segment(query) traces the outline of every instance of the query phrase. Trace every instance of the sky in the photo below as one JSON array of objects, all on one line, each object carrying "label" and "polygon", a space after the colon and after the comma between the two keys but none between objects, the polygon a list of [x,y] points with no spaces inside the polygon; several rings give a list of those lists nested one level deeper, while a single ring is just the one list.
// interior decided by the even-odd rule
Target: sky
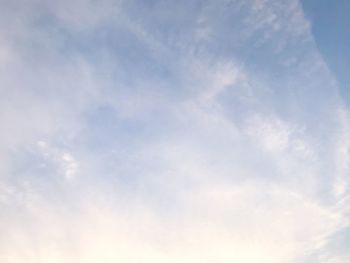
[{"label": "sky", "polygon": [[350,81],[349,75],[350,1],[304,0],[69,0],[0,0],[0,262],[5,263],[137,263],[207,263],[345,263],[350,261]]}]

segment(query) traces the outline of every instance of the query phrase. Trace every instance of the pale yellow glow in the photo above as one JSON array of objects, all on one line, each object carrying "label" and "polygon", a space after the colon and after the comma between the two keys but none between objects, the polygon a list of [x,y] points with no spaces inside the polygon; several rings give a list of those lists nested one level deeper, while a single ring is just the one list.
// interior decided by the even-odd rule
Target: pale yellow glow
[{"label": "pale yellow glow", "polygon": [[169,218],[141,203],[123,209],[105,205],[89,203],[83,212],[74,217],[60,216],[43,201],[31,204],[33,213],[42,224],[32,224],[18,232],[17,225],[8,226],[14,230],[8,244],[1,245],[0,262],[13,263],[101,263],[113,263],[117,262],[130,263],[148,262],[153,263],[163,262],[200,263],[212,262],[225,263],[282,263],[295,262],[296,257],[317,246],[323,235],[329,234],[337,225],[340,219],[338,215],[324,209],[296,194],[270,189],[273,199],[260,202],[261,188],[250,184],[237,186],[211,185],[185,195],[187,205],[177,218]]}]

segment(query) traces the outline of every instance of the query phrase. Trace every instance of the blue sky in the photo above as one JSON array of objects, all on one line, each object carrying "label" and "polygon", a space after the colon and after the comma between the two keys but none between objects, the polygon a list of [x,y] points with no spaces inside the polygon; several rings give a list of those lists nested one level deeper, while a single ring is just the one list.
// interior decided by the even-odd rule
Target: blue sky
[{"label": "blue sky", "polygon": [[350,94],[349,89],[350,79],[347,73],[347,70],[350,65],[350,59],[349,55],[346,51],[350,43],[350,33],[348,29],[350,25],[350,21],[347,17],[350,11],[350,3],[344,0],[335,2],[333,1],[317,1],[304,0],[302,2],[305,14],[311,21],[313,26],[312,28],[312,32],[314,39],[323,58],[326,62],[330,70],[337,80],[340,92],[349,107],[350,99]]},{"label": "blue sky", "polygon": [[82,0],[71,1],[16,0],[0,2],[0,261],[6,263],[73,263],[158,262],[281,263],[341,263],[350,261],[347,245],[350,239],[349,215],[350,133],[350,91],[348,42],[350,38],[348,30],[350,5],[347,1],[247,0],[166,1]]}]

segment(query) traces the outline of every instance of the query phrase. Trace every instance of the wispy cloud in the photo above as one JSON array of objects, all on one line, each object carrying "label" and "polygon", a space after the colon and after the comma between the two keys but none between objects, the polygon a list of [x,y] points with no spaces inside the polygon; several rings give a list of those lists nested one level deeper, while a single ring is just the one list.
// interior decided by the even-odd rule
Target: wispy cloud
[{"label": "wispy cloud", "polygon": [[5,263],[30,262],[214,262],[346,262],[348,255],[334,256],[338,243],[348,236],[350,140],[348,134],[350,122],[349,112],[339,95],[337,84],[318,51],[299,1],[106,1],[18,1],[0,3],[0,122],[0,261]]}]

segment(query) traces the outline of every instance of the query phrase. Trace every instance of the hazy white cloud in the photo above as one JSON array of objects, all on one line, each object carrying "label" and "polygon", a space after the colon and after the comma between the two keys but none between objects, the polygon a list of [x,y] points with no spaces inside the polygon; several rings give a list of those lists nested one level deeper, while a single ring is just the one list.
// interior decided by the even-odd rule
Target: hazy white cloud
[{"label": "hazy white cloud", "polygon": [[102,262],[270,262],[347,262],[346,254],[335,258],[333,245],[348,228],[350,141],[348,133],[350,122],[349,113],[338,94],[336,82],[321,57],[310,34],[310,24],[304,17],[299,1],[133,1],[61,1],[55,2],[19,0],[0,4],[0,123],[0,261],[5,263]]}]

